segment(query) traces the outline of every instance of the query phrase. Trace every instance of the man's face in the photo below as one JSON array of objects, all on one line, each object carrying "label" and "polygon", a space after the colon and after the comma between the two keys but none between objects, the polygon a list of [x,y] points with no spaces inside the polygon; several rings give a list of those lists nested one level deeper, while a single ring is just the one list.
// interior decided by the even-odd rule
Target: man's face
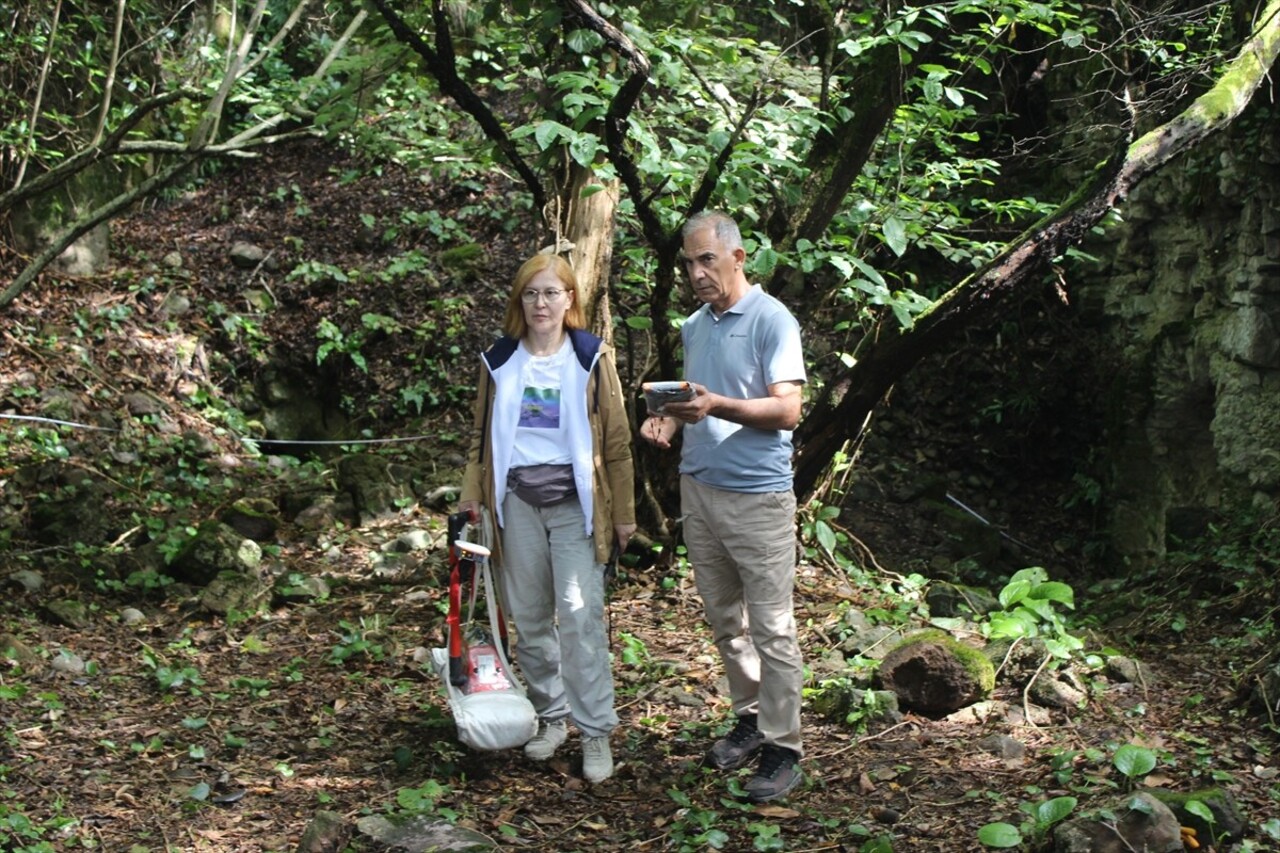
[{"label": "man's face", "polygon": [[745,278],[739,273],[746,255],[743,249],[728,250],[716,235],[714,226],[710,224],[691,233],[684,242],[681,261],[695,294],[702,302],[710,304],[715,311],[722,312],[732,306],[745,292]]}]

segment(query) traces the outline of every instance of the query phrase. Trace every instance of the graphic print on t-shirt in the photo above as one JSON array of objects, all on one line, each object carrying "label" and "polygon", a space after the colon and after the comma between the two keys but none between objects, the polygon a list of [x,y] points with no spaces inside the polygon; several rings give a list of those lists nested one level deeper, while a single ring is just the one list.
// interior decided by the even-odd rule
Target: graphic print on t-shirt
[{"label": "graphic print on t-shirt", "polygon": [[522,396],[518,426],[524,428],[547,429],[558,429],[560,425],[560,390],[556,388],[540,388],[526,385]]}]

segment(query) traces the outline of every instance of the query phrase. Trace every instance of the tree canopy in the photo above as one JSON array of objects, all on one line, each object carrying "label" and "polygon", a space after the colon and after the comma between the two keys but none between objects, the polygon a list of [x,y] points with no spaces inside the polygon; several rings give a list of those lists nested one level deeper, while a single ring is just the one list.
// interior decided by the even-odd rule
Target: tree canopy
[{"label": "tree canopy", "polygon": [[[849,344],[816,358],[812,412],[800,430],[799,488],[806,493],[889,387],[922,356],[945,345],[946,332],[996,308],[998,293],[1041,282],[1046,264],[1060,259],[1141,178],[1239,113],[1270,67],[1274,54],[1274,3],[1252,18],[1221,5],[1137,4],[1105,11],[1079,3],[963,2],[909,6],[819,2],[627,4],[435,1],[405,10],[381,0],[363,4],[268,0],[205,8],[155,1],[87,11],[73,4],[0,6],[16,35],[3,48],[10,78],[0,101],[6,114],[0,210],[7,213],[94,165],[143,171],[72,215],[0,296],[0,307],[10,303],[76,238],[210,158],[252,156],[264,146],[303,134],[326,135],[370,157],[447,175],[478,169],[510,169],[545,226],[544,243],[568,240],[642,355],[635,377],[676,374],[678,321],[687,306],[676,278],[677,227],[691,213],[710,205],[731,211],[745,227],[752,276],[804,303]],[[1059,179],[1043,185],[1047,163]]]}]

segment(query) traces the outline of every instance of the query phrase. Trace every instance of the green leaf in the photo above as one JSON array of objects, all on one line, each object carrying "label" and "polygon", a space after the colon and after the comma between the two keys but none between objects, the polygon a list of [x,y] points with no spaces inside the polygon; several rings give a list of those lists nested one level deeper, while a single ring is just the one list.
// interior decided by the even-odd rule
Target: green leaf
[{"label": "green leaf", "polygon": [[201,782],[191,788],[188,793],[189,798],[195,800],[203,802],[207,800],[211,792],[211,788],[207,783]]},{"label": "green leaf", "polygon": [[704,836],[706,844],[714,849],[719,850],[723,849],[730,839],[726,832],[719,830],[711,830]]},{"label": "green leaf", "polygon": [[1077,798],[1068,796],[1061,796],[1039,804],[1036,809],[1036,821],[1042,827],[1049,827],[1067,817],[1076,807],[1078,802]]},{"label": "green leaf", "polygon": [[771,275],[779,260],[779,256],[777,252],[770,247],[763,247],[752,255],[752,266],[755,273],[762,278],[766,278]]},{"label": "green leaf", "polygon": [[1032,588],[1032,584],[1025,580],[1011,580],[1001,591],[999,595],[1000,604],[1007,610],[1020,602],[1027,596]]},{"label": "green leaf", "polygon": [[1127,744],[1118,748],[1113,758],[1113,763],[1116,768],[1129,779],[1134,779],[1144,777],[1153,770],[1157,762],[1155,753],[1150,749],[1131,744]]},{"label": "green leaf", "polygon": [[892,216],[884,221],[884,240],[895,255],[901,257],[906,250],[906,227],[897,216]]},{"label": "green leaf", "polygon": [[833,553],[836,546],[836,536],[833,530],[825,521],[820,520],[815,523],[814,528],[816,537],[820,545],[829,553]]},{"label": "green leaf", "polygon": [[534,137],[540,149],[544,151],[556,144],[559,139],[571,137],[573,132],[567,127],[559,122],[551,120],[547,120],[537,123],[534,132]]},{"label": "green leaf", "polygon": [[1043,600],[1055,601],[1063,604],[1070,608],[1074,609],[1074,593],[1072,587],[1064,583],[1058,582],[1048,582],[1040,584],[1033,589],[1031,597]]},{"label": "green leaf", "polygon": [[986,824],[978,830],[978,839],[984,846],[999,848],[1010,848],[1020,846],[1023,840],[1022,836],[1018,829],[1010,824],[1002,822]]},{"label": "green leaf", "polygon": [[994,639],[1012,639],[1035,635],[1036,631],[1035,621],[1024,610],[1023,613],[995,613],[991,615],[990,623],[990,636]]},{"label": "green leaf", "polygon": [[603,37],[594,31],[585,29],[578,29],[569,33],[564,41],[570,50],[580,54],[589,54],[594,52],[604,45]]},{"label": "green leaf", "polygon": [[652,328],[652,319],[647,316],[631,316],[624,319],[625,325],[632,329],[643,330],[648,330]]},{"label": "green leaf", "polygon": [[594,134],[583,132],[572,136],[568,145],[571,157],[581,166],[589,167],[594,163],[597,154],[601,147],[598,139]]},{"label": "green leaf", "polygon": [[1055,621],[1056,613],[1053,607],[1052,603],[1034,598],[1029,597],[1022,599],[1019,605],[1019,609],[1024,609],[1035,616],[1037,620],[1051,623]]},{"label": "green leaf", "polygon": [[879,271],[869,264],[857,257],[852,257],[848,259],[867,279],[876,284],[887,289],[887,284]]},{"label": "green leaf", "polygon": [[1186,811],[1191,814],[1200,818],[1210,825],[1216,822],[1216,818],[1210,808],[1204,802],[1193,799],[1186,802],[1185,807]]},{"label": "green leaf", "polygon": [[1063,635],[1059,638],[1048,637],[1044,639],[1046,650],[1055,658],[1062,660],[1068,660],[1074,651],[1078,651],[1083,645],[1082,641],[1069,635]]},{"label": "green leaf", "polygon": [[852,259],[837,255],[832,255],[828,258],[828,262],[840,272],[844,277],[852,277],[854,274],[854,266]]},{"label": "green leaf", "polygon": [[1035,586],[1048,581],[1048,575],[1045,569],[1041,567],[1027,567],[1016,572],[1010,579],[1009,583],[1022,582]]}]

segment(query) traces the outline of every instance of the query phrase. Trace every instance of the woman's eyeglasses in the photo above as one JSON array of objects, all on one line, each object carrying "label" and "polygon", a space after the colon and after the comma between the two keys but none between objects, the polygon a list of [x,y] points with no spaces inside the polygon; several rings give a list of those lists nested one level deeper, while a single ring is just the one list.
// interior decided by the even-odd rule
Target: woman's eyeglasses
[{"label": "woman's eyeglasses", "polygon": [[557,289],[553,288],[540,291],[536,290],[524,290],[521,295],[522,301],[527,304],[536,304],[541,297],[548,304],[552,304],[559,301],[566,291],[562,289]]}]

